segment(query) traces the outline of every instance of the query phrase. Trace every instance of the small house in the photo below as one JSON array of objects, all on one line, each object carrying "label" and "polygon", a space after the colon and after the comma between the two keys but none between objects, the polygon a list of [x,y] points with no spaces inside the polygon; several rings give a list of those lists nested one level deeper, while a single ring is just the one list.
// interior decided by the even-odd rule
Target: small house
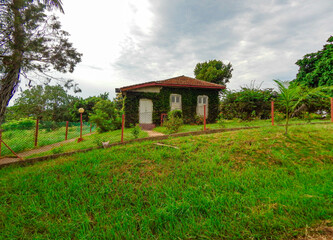
[{"label": "small house", "polygon": [[126,126],[134,125],[138,123],[145,129],[151,129],[160,124],[166,114],[170,111],[177,109],[182,111],[184,123],[193,123],[203,118],[205,108],[207,122],[214,122],[218,116],[219,92],[226,87],[225,86],[196,79],[185,76],[180,76],[164,80],[148,82],[124,87],[117,89],[125,97],[125,120]]}]

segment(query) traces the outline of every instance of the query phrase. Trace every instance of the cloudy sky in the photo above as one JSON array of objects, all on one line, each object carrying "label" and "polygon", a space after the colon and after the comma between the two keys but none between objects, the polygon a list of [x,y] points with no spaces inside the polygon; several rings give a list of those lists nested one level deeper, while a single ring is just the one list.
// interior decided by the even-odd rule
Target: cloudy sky
[{"label": "cloudy sky", "polygon": [[232,63],[234,69],[232,80],[226,85],[230,89],[236,89],[241,86],[248,85],[254,80],[258,84],[262,83],[262,88],[273,87],[272,79],[289,80],[294,79],[298,69],[295,62],[306,54],[317,51],[322,48],[329,36],[333,34],[333,0],[325,0],[215,0],[100,0],[96,1],[86,0],[79,1],[63,1],[65,13],[61,18],[63,28],[71,34],[71,40],[79,51],[83,53],[83,61],[77,67],[74,73],[68,76],[77,82],[82,90],[81,96],[86,97],[105,92],[110,92],[110,97],[114,97],[115,88],[148,81],[161,80],[181,75],[194,76],[193,71],[196,63],[216,59]]}]

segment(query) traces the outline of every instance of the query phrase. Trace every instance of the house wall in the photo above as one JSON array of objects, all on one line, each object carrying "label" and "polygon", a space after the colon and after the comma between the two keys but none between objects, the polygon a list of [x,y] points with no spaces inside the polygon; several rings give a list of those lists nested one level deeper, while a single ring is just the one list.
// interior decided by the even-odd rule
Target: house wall
[{"label": "house wall", "polygon": [[160,93],[134,92],[129,91],[126,93],[125,106],[126,126],[134,125],[139,122],[139,98],[145,98],[153,100],[153,123],[159,126],[160,122],[160,118],[162,113],[168,113],[170,110],[170,94],[180,94],[182,97],[182,106],[183,118],[185,123],[194,123],[196,114],[197,98],[198,95],[207,95],[208,99],[209,113],[207,121],[209,123],[215,122],[217,118],[218,114],[219,97],[218,96],[219,90],[204,89],[184,88],[171,88],[163,87],[160,91]]}]

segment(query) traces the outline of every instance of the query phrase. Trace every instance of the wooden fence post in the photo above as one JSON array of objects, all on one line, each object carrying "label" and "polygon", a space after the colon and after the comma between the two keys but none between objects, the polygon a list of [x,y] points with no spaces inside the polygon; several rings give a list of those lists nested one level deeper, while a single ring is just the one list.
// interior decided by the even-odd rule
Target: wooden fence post
[{"label": "wooden fence post", "polygon": [[34,145],[36,148],[38,144],[38,138],[39,124],[39,119],[37,119],[36,122],[35,136],[35,140]]},{"label": "wooden fence post", "polygon": [[92,131],[92,123],[90,123],[90,134]]},{"label": "wooden fence post", "polygon": [[204,105],[204,131],[206,131],[206,105]]},{"label": "wooden fence post", "polygon": [[70,122],[66,121],[66,127],[65,140],[69,139],[68,138],[68,127],[69,123]]},{"label": "wooden fence post", "polygon": [[272,126],[274,126],[274,101],[271,101],[271,118]]},{"label": "wooden fence post", "polygon": [[331,121],[333,124],[333,97],[331,97]]},{"label": "wooden fence post", "polygon": [[123,142],[124,132],[124,128],[125,116],[126,115],[122,114],[122,125],[121,138],[121,142]]},{"label": "wooden fence post", "polygon": [[2,129],[0,129],[0,156],[1,158],[1,154],[2,140]]}]

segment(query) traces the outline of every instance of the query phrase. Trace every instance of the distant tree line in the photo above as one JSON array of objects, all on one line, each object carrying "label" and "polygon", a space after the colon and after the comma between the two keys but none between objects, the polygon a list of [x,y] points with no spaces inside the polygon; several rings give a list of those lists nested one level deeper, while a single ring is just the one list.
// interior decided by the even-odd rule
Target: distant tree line
[{"label": "distant tree line", "polygon": [[38,119],[43,121],[64,122],[62,121],[77,122],[80,120],[79,108],[84,108],[83,121],[87,122],[89,121],[97,123],[101,131],[107,131],[119,128],[121,124],[122,102],[122,98],[119,94],[114,100],[109,100],[109,93],[105,93],[95,96],[84,98],[71,95],[68,93],[66,88],[60,85],[49,85],[36,85],[22,92],[16,100],[13,106],[7,108],[5,115],[5,122],[29,118],[34,119]]}]

